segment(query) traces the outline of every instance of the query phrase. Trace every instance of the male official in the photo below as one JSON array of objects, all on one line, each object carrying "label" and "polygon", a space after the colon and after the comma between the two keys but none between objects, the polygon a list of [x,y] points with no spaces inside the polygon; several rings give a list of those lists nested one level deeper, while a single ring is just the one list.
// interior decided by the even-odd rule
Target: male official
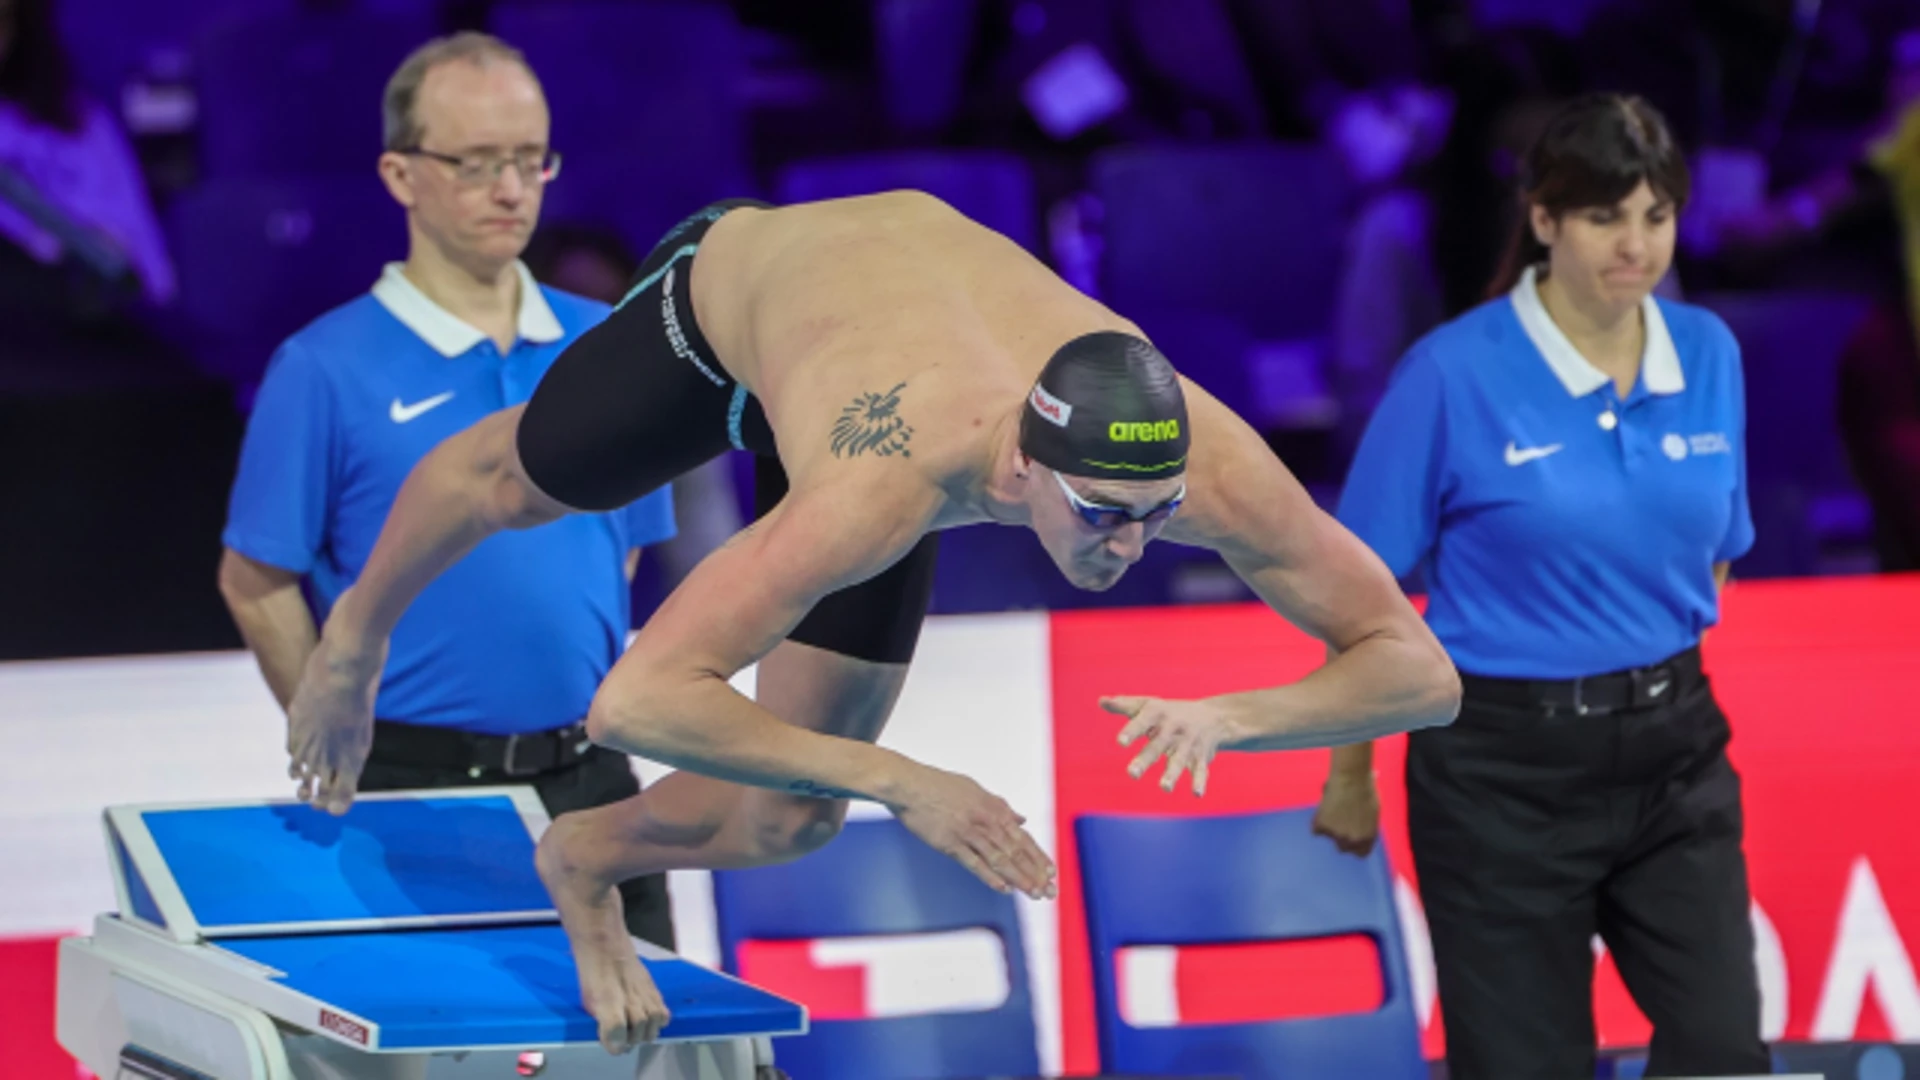
[{"label": "male official", "polygon": [[[549,147],[549,114],[539,82],[516,49],[486,35],[466,33],[430,42],[403,62],[386,88],[380,176],[406,212],[410,245],[406,262],[389,265],[371,292],[319,318],[281,345],[260,388],[232,496],[220,577],[221,592],[276,698],[286,707],[319,636],[308,595],[322,618],[358,578],[391,506],[414,465],[440,442],[488,415],[524,403],[561,350],[607,315],[605,305],[539,286],[520,261],[560,158]],[[661,487],[622,507],[491,538],[427,588],[395,630],[383,671],[361,791],[531,783],[552,815],[616,802],[639,793],[626,754],[592,745],[583,726],[593,694],[623,649],[630,626],[628,587],[641,548],[675,533],[669,489]],[[629,878],[618,888],[628,931],[671,949],[674,937],[662,875]]]}]

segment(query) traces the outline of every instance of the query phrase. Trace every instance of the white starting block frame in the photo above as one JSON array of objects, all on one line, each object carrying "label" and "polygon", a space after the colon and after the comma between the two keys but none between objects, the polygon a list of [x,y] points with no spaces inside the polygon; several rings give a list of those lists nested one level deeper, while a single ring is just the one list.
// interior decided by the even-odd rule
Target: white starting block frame
[{"label": "white starting block frame", "polygon": [[634,942],[673,1014],[659,1041],[617,1057],[598,1047],[593,1021],[580,1005],[570,951],[532,863],[533,847],[549,822],[531,788],[510,787],[367,794],[338,820],[293,801],[109,807],[104,819],[119,911],[98,916],[91,936],[61,942],[56,1035],[70,1053],[107,1080],[459,1080],[470,1077],[544,1076],[567,1080],[765,1080],[774,1076],[771,1038],[807,1030],[804,1008],[640,941]]}]

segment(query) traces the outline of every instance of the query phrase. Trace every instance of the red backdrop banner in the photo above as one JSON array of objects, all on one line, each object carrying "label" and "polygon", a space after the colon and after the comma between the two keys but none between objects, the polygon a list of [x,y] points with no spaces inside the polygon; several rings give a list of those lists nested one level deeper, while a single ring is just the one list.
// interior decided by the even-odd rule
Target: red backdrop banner
[{"label": "red backdrop banner", "polygon": [[[1760,969],[1768,1000],[1767,1034],[1793,1039],[1920,1038],[1920,1005],[1908,945],[1920,941],[1920,845],[1912,844],[1913,795],[1920,786],[1920,732],[1913,721],[1920,696],[1920,578],[1866,578],[1734,585],[1726,598],[1724,623],[1706,642],[1707,667],[1734,728],[1733,760],[1744,777],[1751,879],[1761,927]],[[1061,614],[1053,618],[1053,669],[1064,1058],[1069,1072],[1098,1067],[1087,943],[1071,822],[1089,812],[1208,814],[1303,806],[1315,803],[1327,764],[1327,752],[1226,756],[1215,763],[1206,797],[1160,792],[1152,776],[1137,782],[1126,777],[1127,753],[1115,744],[1120,721],[1097,707],[1102,694],[1196,697],[1295,679],[1321,662],[1320,646],[1262,607],[1233,607]],[[1391,739],[1377,748],[1387,854],[1398,877],[1415,882],[1405,832],[1404,739]],[[1604,956],[1596,974],[1596,1014],[1603,1045],[1642,1045],[1649,1030]],[[1182,1016],[1257,1015],[1260,1002],[1235,1002],[1237,980],[1197,992],[1185,971],[1176,979]],[[1325,969],[1329,1000],[1352,1001],[1367,991],[1345,983],[1375,978],[1362,964]],[[1429,1054],[1444,1050],[1437,1009],[1424,1033]]]}]

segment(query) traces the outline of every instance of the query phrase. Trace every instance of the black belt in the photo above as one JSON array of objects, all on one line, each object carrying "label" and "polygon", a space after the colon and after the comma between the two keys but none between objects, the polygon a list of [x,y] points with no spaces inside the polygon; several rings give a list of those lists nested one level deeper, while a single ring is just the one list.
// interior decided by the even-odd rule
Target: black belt
[{"label": "black belt", "polygon": [[475,779],[490,771],[515,778],[532,776],[574,766],[592,752],[584,721],[563,728],[509,735],[487,735],[445,728],[376,719],[371,758],[385,763],[467,771]]},{"label": "black belt", "polygon": [[1466,700],[1544,711],[1549,715],[1562,711],[1580,715],[1600,715],[1628,709],[1649,707],[1673,702],[1702,679],[1700,655],[1697,645],[1653,665],[1570,680],[1519,680],[1460,674]]}]

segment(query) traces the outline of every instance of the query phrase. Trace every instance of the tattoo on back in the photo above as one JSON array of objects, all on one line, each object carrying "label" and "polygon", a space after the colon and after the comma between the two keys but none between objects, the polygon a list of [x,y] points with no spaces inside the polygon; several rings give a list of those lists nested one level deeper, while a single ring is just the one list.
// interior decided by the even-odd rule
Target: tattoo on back
[{"label": "tattoo on back", "polygon": [[788,790],[798,795],[830,799],[854,799],[863,797],[858,793],[817,784],[811,780],[795,780],[788,784]]},{"label": "tattoo on back", "polygon": [[835,457],[852,457],[871,452],[879,456],[911,456],[908,444],[915,430],[899,416],[900,393],[905,384],[901,383],[885,393],[863,393],[842,410],[832,429],[830,447]]}]

